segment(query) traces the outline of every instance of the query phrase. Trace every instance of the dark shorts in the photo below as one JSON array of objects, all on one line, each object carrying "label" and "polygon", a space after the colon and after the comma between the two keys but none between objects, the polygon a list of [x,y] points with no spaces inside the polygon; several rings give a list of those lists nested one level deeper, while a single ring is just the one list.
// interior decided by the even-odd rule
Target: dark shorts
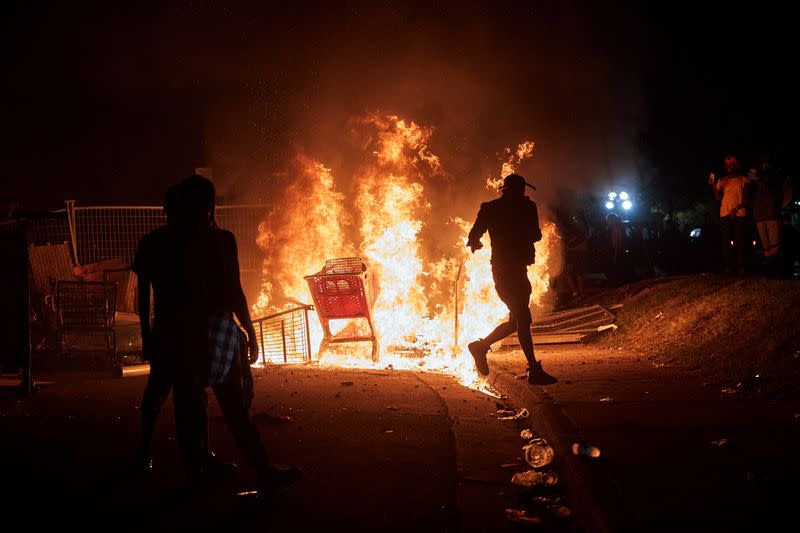
[{"label": "dark shorts", "polygon": [[519,318],[526,318],[529,322],[531,318],[529,306],[532,289],[527,273],[527,265],[498,265],[492,264],[492,272],[496,290],[498,295],[508,308],[511,314],[511,320],[516,320]]}]

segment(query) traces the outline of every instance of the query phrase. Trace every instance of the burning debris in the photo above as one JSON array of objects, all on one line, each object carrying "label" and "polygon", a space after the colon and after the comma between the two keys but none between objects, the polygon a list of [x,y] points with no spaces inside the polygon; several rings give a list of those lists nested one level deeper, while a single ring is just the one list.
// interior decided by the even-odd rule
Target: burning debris
[{"label": "burning debris", "polygon": [[[355,122],[355,127],[363,136],[363,162],[346,181],[334,176],[331,169],[307,156],[298,157],[297,179],[287,185],[284,196],[271,210],[260,227],[258,244],[266,253],[262,291],[254,310],[257,317],[291,302],[309,302],[313,298],[321,323],[311,322],[311,345],[320,347],[314,356],[322,364],[360,367],[439,370],[455,376],[464,384],[473,385],[477,377],[471,356],[460,339],[475,338],[506,316],[508,310],[495,296],[489,260],[490,255],[488,235],[482,251],[468,255],[465,245],[469,223],[466,218],[442,216],[441,212],[454,206],[432,206],[433,190],[450,180],[438,157],[428,148],[433,129],[398,117],[374,115]],[[540,304],[548,289],[557,238],[552,224],[542,223],[543,239],[537,245],[537,264],[529,267],[534,304]],[[368,268],[359,272],[338,273],[336,282],[327,271],[312,273],[328,260],[349,255]],[[532,140],[503,152],[501,178],[534,153]],[[352,299],[353,312],[337,313],[325,299]],[[369,301],[370,284],[380,288]],[[469,218],[478,205],[478,198],[470,208]],[[361,347],[371,343],[368,357]],[[497,177],[486,180],[489,188]],[[354,191],[354,195],[346,196],[343,190]]]}]

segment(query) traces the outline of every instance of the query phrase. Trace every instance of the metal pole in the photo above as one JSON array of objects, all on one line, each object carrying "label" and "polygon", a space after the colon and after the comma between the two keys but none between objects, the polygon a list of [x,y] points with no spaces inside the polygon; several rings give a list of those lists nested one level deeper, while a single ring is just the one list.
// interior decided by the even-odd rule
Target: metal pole
[{"label": "metal pole", "polygon": [[304,308],[305,320],[306,344],[307,359],[310,361],[311,360],[310,337],[309,324],[308,311],[308,307]]},{"label": "metal pole", "polygon": [[77,247],[76,231],[75,202],[74,200],[65,200],[69,228],[74,261],[76,266],[80,265]]},{"label": "metal pole", "polygon": [[459,304],[458,297],[459,293],[458,286],[459,279],[462,271],[463,265],[463,260],[459,265],[454,285],[454,355],[458,356],[458,346],[459,338],[458,340],[459,324]]},{"label": "metal pole", "polygon": [[287,363],[286,336],[285,338],[285,320],[281,320],[281,325],[282,341],[283,351],[284,363]]},{"label": "metal pole", "polygon": [[266,355],[265,350],[264,338],[263,329],[263,321],[261,320],[260,319],[258,323],[259,325],[260,340],[261,346],[262,362],[265,366],[266,365],[266,361],[265,356]]},{"label": "metal pole", "polygon": [[31,292],[29,270],[29,229],[26,222],[23,226],[24,236],[24,250],[23,255],[25,276],[23,276],[24,289],[26,300],[24,321],[25,335],[25,358],[23,370],[23,381],[22,385],[24,394],[30,396],[33,390],[32,375],[32,359],[31,336],[30,313]]}]

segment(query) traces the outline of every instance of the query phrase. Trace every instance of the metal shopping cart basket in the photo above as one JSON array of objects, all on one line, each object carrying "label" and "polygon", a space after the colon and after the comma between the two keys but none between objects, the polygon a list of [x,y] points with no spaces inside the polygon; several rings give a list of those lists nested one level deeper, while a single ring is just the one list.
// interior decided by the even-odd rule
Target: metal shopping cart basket
[{"label": "metal shopping cart basket", "polygon": [[[367,275],[367,268],[360,257],[328,259],[322,270],[316,274],[305,276],[323,329],[324,336],[319,349],[319,356],[333,343],[346,343],[370,341],[372,345],[372,360],[377,362],[379,354],[379,344],[375,332],[372,314],[372,309],[377,293],[377,283],[373,275]],[[330,332],[329,321],[335,319],[354,319],[365,318],[369,329],[369,335],[353,334],[350,328],[335,336]]]}]

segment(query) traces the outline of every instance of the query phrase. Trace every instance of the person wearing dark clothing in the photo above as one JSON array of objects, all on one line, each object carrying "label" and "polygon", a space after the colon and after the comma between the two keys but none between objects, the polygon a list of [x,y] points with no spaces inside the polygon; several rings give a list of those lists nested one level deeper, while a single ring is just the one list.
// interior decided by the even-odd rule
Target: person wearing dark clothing
[{"label": "person wearing dark clothing", "polygon": [[[182,183],[189,230],[187,255],[199,278],[198,288],[204,300],[203,333],[197,338],[204,347],[196,378],[187,381],[198,388],[190,397],[201,402],[198,409],[192,404],[192,412],[203,414],[196,423],[190,418],[194,430],[201,436],[207,452],[207,401],[205,386],[211,385],[232,435],[249,466],[255,470],[260,494],[268,494],[272,489],[290,484],[300,478],[300,471],[295,467],[281,467],[270,463],[257,428],[248,413],[252,397],[252,378],[249,365],[258,360],[259,348],[246,300],[241,285],[236,241],[233,233],[218,228],[214,219],[215,191],[211,181],[200,176],[191,176]],[[245,330],[246,339],[234,322],[234,317]]]},{"label": "person wearing dark clothing", "polygon": [[777,272],[780,277],[793,278],[795,275],[796,263],[800,257],[800,232],[796,227],[792,225],[790,214],[784,214],[781,219],[781,244],[779,252],[777,256]]},{"label": "person wearing dark clothing", "polygon": [[783,199],[783,181],[772,168],[767,157],[762,155],[761,167],[755,174],[752,181],[753,191],[752,212],[765,260],[769,263],[778,252],[780,245],[780,217]]},{"label": "person wearing dark clothing", "polygon": [[[178,186],[173,185],[167,191],[164,202],[164,211],[167,218],[167,224],[143,236],[139,243],[132,269],[137,275],[138,287],[138,307],[143,345],[143,358],[151,365],[140,409],[140,445],[136,458],[137,468],[143,470],[152,469],[151,443],[155,430],[157,417],[172,388],[173,374],[168,353],[159,353],[153,341],[150,321],[151,315],[151,280],[161,278],[161,273],[147,268],[144,263],[151,263],[147,258],[162,256],[167,252],[175,238],[177,219]],[[164,303],[160,287],[155,299],[158,304],[158,323],[163,322],[162,311]]]},{"label": "person wearing dark clothing", "polygon": [[530,329],[532,319],[529,306],[532,289],[527,274],[527,267],[535,262],[535,244],[542,238],[536,204],[525,196],[525,186],[536,189],[516,173],[505,177],[501,197],[495,200],[481,204],[476,221],[469,234],[467,245],[474,252],[482,247],[481,238],[488,230],[491,243],[491,261],[493,277],[497,294],[510,311],[509,320],[498,326],[487,336],[468,345],[479,373],[485,376],[489,374],[487,355],[491,345],[516,332],[522,349],[529,365],[528,381],[532,384],[551,384],[558,380],[543,370],[541,362],[536,361]]},{"label": "person wearing dark clothing", "polygon": [[557,221],[557,231],[564,245],[564,273],[573,299],[582,299],[585,295],[585,276],[589,257],[589,242],[585,224],[575,216],[564,213],[559,210],[556,215]]},{"label": "person wearing dark clothing", "polygon": [[[210,181],[200,176],[191,176],[181,182],[179,191],[181,210],[179,223],[154,237],[143,238],[134,261],[134,271],[152,284],[155,309],[152,330],[148,329],[141,311],[144,350],[152,358],[161,358],[172,381],[178,445],[193,482],[215,481],[217,468],[208,447],[207,402],[206,387],[212,386],[228,425],[248,464],[256,470],[260,492],[267,493],[272,489],[295,481],[300,475],[296,468],[281,468],[269,463],[257,429],[248,414],[252,393],[252,378],[249,365],[258,358],[258,347],[246,300],[241,287],[235,238],[232,233],[219,229],[214,220],[214,187]],[[236,326],[235,319],[245,329],[247,336]],[[144,299],[140,293],[140,307]]]}]

